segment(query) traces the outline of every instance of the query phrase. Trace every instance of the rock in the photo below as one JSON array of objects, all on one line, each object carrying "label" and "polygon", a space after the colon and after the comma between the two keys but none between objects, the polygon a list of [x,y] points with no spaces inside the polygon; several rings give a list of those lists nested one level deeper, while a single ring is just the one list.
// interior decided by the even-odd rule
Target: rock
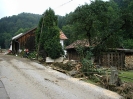
[{"label": "rock", "polygon": [[74,75],[78,74],[78,71],[74,70],[71,71],[67,73],[71,76],[75,76]]},{"label": "rock", "polygon": [[68,63],[70,61],[68,60],[64,60],[63,63],[64,64]]}]

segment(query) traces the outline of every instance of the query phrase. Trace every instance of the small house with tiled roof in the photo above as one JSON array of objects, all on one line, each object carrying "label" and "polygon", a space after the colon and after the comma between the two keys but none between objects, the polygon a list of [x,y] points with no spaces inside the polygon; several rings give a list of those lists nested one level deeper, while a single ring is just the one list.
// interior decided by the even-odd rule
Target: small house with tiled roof
[{"label": "small house with tiled roof", "polygon": [[65,34],[61,31],[60,32],[60,42],[64,50],[64,40],[67,40],[68,39]]},{"label": "small house with tiled roof", "polygon": [[79,60],[79,55],[76,50],[76,47],[80,46],[81,48],[81,46],[84,47],[89,47],[90,45],[88,40],[86,39],[82,40],[77,40],[71,44],[65,47],[67,48],[65,48],[67,51],[67,55],[69,60]]}]

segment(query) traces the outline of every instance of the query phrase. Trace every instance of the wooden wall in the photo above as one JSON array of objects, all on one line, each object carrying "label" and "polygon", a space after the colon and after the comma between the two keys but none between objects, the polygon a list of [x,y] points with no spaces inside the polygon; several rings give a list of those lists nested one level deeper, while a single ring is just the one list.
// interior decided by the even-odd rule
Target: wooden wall
[{"label": "wooden wall", "polygon": [[69,60],[79,60],[79,56],[77,52],[76,53],[75,49],[70,49],[68,50],[67,51],[67,55]]},{"label": "wooden wall", "polygon": [[[19,44],[20,42],[20,49],[25,49],[26,48],[30,50],[35,49],[35,30],[37,29],[34,29],[26,33],[22,36],[19,38],[18,39]],[[31,40],[32,40],[32,41],[31,42]]]},{"label": "wooden wall", "polygon": [[100,62],[101,66],[109,67],[114,66],[121,69],[122,68],[124,68],[125,64],[125,53],[119,52],[106,52],[108,53],[103,53],[100,58]]}]

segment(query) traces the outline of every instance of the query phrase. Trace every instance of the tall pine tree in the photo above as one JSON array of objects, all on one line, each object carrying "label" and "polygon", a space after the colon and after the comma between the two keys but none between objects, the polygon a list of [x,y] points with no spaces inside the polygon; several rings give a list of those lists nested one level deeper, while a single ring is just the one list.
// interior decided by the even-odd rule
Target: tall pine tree
[{"label": "tall pine tree", "polygon": [[57,17],[54,12],[50,7],[49,9],[45,11],[41,19],[40,20],[36,34],[36,42],[38,46],[38,50],[39,50],[41,46],[44,49],[48,56],[52,58],[53,59],[59,58],[59,57],[63,55],[63,51],[62,47],[60,43],[60,37],[59,39],[60,34],[59,29],[57,25]]}]

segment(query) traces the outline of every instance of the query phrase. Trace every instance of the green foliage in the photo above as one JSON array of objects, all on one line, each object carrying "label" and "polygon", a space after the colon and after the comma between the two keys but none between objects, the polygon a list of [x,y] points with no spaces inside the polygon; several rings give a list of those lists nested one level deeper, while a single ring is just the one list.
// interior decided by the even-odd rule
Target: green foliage
[{"label": "green foliage", "polygon": [[133,71],[120,71],[119,75],[122,80],[122,81],[127,82],[133,82],[132,75],[133,77]]},{"label": "green foliage", "polygon": [[38,54],[34,51],[35,52],[30,52],[28,56],[28,58],[32,59],[36,58],[36,54]]},{"label": "green foliage", "polygon": [[[41,15],[26,13],[19,13],[21,14],[11,16],[9,17],[5,17],[0,19],[0,38],[1,36],[0,41],[0,46],[3,48],[7,48],[9,45],[9,43],[10,45],[9,40],[11,40],[11,38],[17,34],[21,33],[22,31],[23,33],[32,28],[36,27],[40,19]],[[6,35],[3,33],[8,33],[6,34],[10,35],[10,38],[4,36]],[[8,42],[8,46],[7,45]]]},{"label": "green foliage", "polygon": [[76,47],[76,51],[78,52],[80,59],[80,61],[82,65],[82,69],[83,73],[84,73],[89,76],[95,74],[93,73],[98,73],[97,69],[95,68],[92,60],[93,55],[92,50],[94,49],[90,48],[86,48],[82,46],[81,47],[80,45]]},{"label": "green foliage", "polygon": [[[57,17],[54,12],[50,7],[49,9],[44,12],[43,16],[40,21],[38,27],[36,34],[36,42],[37,46],[40,41],[40,44],[41,48],[45,48],[44,49],[48,55],[50,57],[54,59],[55,59],[63,55],[63,51],[62,47],[60,43],[60,39],[59,37],[60,33],[59,32],[59,28],[57,26]],[[41,33],[42,31],[42,35]]]},{"label": "green foliage", "polygon": [[[113,8],[111,4],[110,6],[110,3],[97,0],[96,1],[91,3],[91,5],[87,5],[87,4],[77,8],[75,11],[74,19],[75,18],[76,18],[75,22],[80,22],[79,26],[76,28],[80,28],[82,32],[83,29],[84,30],[86,31],[82,33],[86,33],[87,38],[88,37],[90,44],[91,45],[95,44],[96,45],[100,44],[101,47],[101,41],[102,43],[103,41],[102,46],[105,46],[108,39],[112,37],[113,34],[111,33],[115,33],[119,31],[116,30],[118,30],[120,25],[116,23],[116,19],[118,18],[117,11],[117,9]],[[114,24],[118,26],[116,27],[111,27],[114,26]],[[112,43],[113,42],[109,43],[112,44]],[[114,4],[113,6],[115,6]]]},{"label": "green foliage", "polygon": [[0,46],[3,48],[9,48],[11,39],[11,35],[8,33],[3,33],[2,35],[1,33]]},{"label": "green foliage", "polygon": [[[71,38],[69,40],[65,40],[65,45],[67,46],[76,40],[77,40],[74,35],[74,29],[73,25],[66,25],[62,27],[62,31],[64,32],[67,37],[67,38]],[[73,37],[73,38],[72,39],[72,37]]]},{"label": "green foliage", "polygon": [[[59,18],[61,24],[60,25],[60,26],[69,39],[69,40],[64,43],[67,45],[68,45],[72,43],[74,41],[78,39],[81,39],[86,38],[90,40],[90,44],[93,45],[97,45],[96,48],[97,52],[98,50],[107,49],[108,47],[117,48],[115,47],[120,47],[123,45],[123,41],[127,40],[128,39],[133,39],[133,24],[132,26],[133,20],[133,9],[132,11],[133,5],[133,1],[131,0],[111,0],[106,2],[99,0],[94,0],[96,1],[92,1],[90,5],[87,4],[77,7],[75,11],[68,14],[64,17]],[[127,47],[126,45],[125,48]]]},{"label": "green foliage", "polygon": [[26,29],[21,28],[19,29],[17,30],[19,31],[15,31],[17,32],[13,35],[17,35],[21,33],[24,33],[30,29],[28,28],[24,28]]},{"label": "green foliage", "polygon": [[56,28],[50,28],[50,30],[53,30],[49,32],[47,36],[49,37],[45,39],[44,48],[45,50],[48,54],[48,56],[54,59],[59,58],[62,54],[63,56],[63,52],[62,47],[60,43],[59,34],[59,30],[56,26]]},{"label": "green foliage", "polygon": [[58,16],[58,26],[61,30],[63,26],[66,25],[66,18],[63,16]]},{"label": "green foliage", "polygon": [[123,46],[124,48],[133,49],[133,39],[128,39],[123,41]]}]

